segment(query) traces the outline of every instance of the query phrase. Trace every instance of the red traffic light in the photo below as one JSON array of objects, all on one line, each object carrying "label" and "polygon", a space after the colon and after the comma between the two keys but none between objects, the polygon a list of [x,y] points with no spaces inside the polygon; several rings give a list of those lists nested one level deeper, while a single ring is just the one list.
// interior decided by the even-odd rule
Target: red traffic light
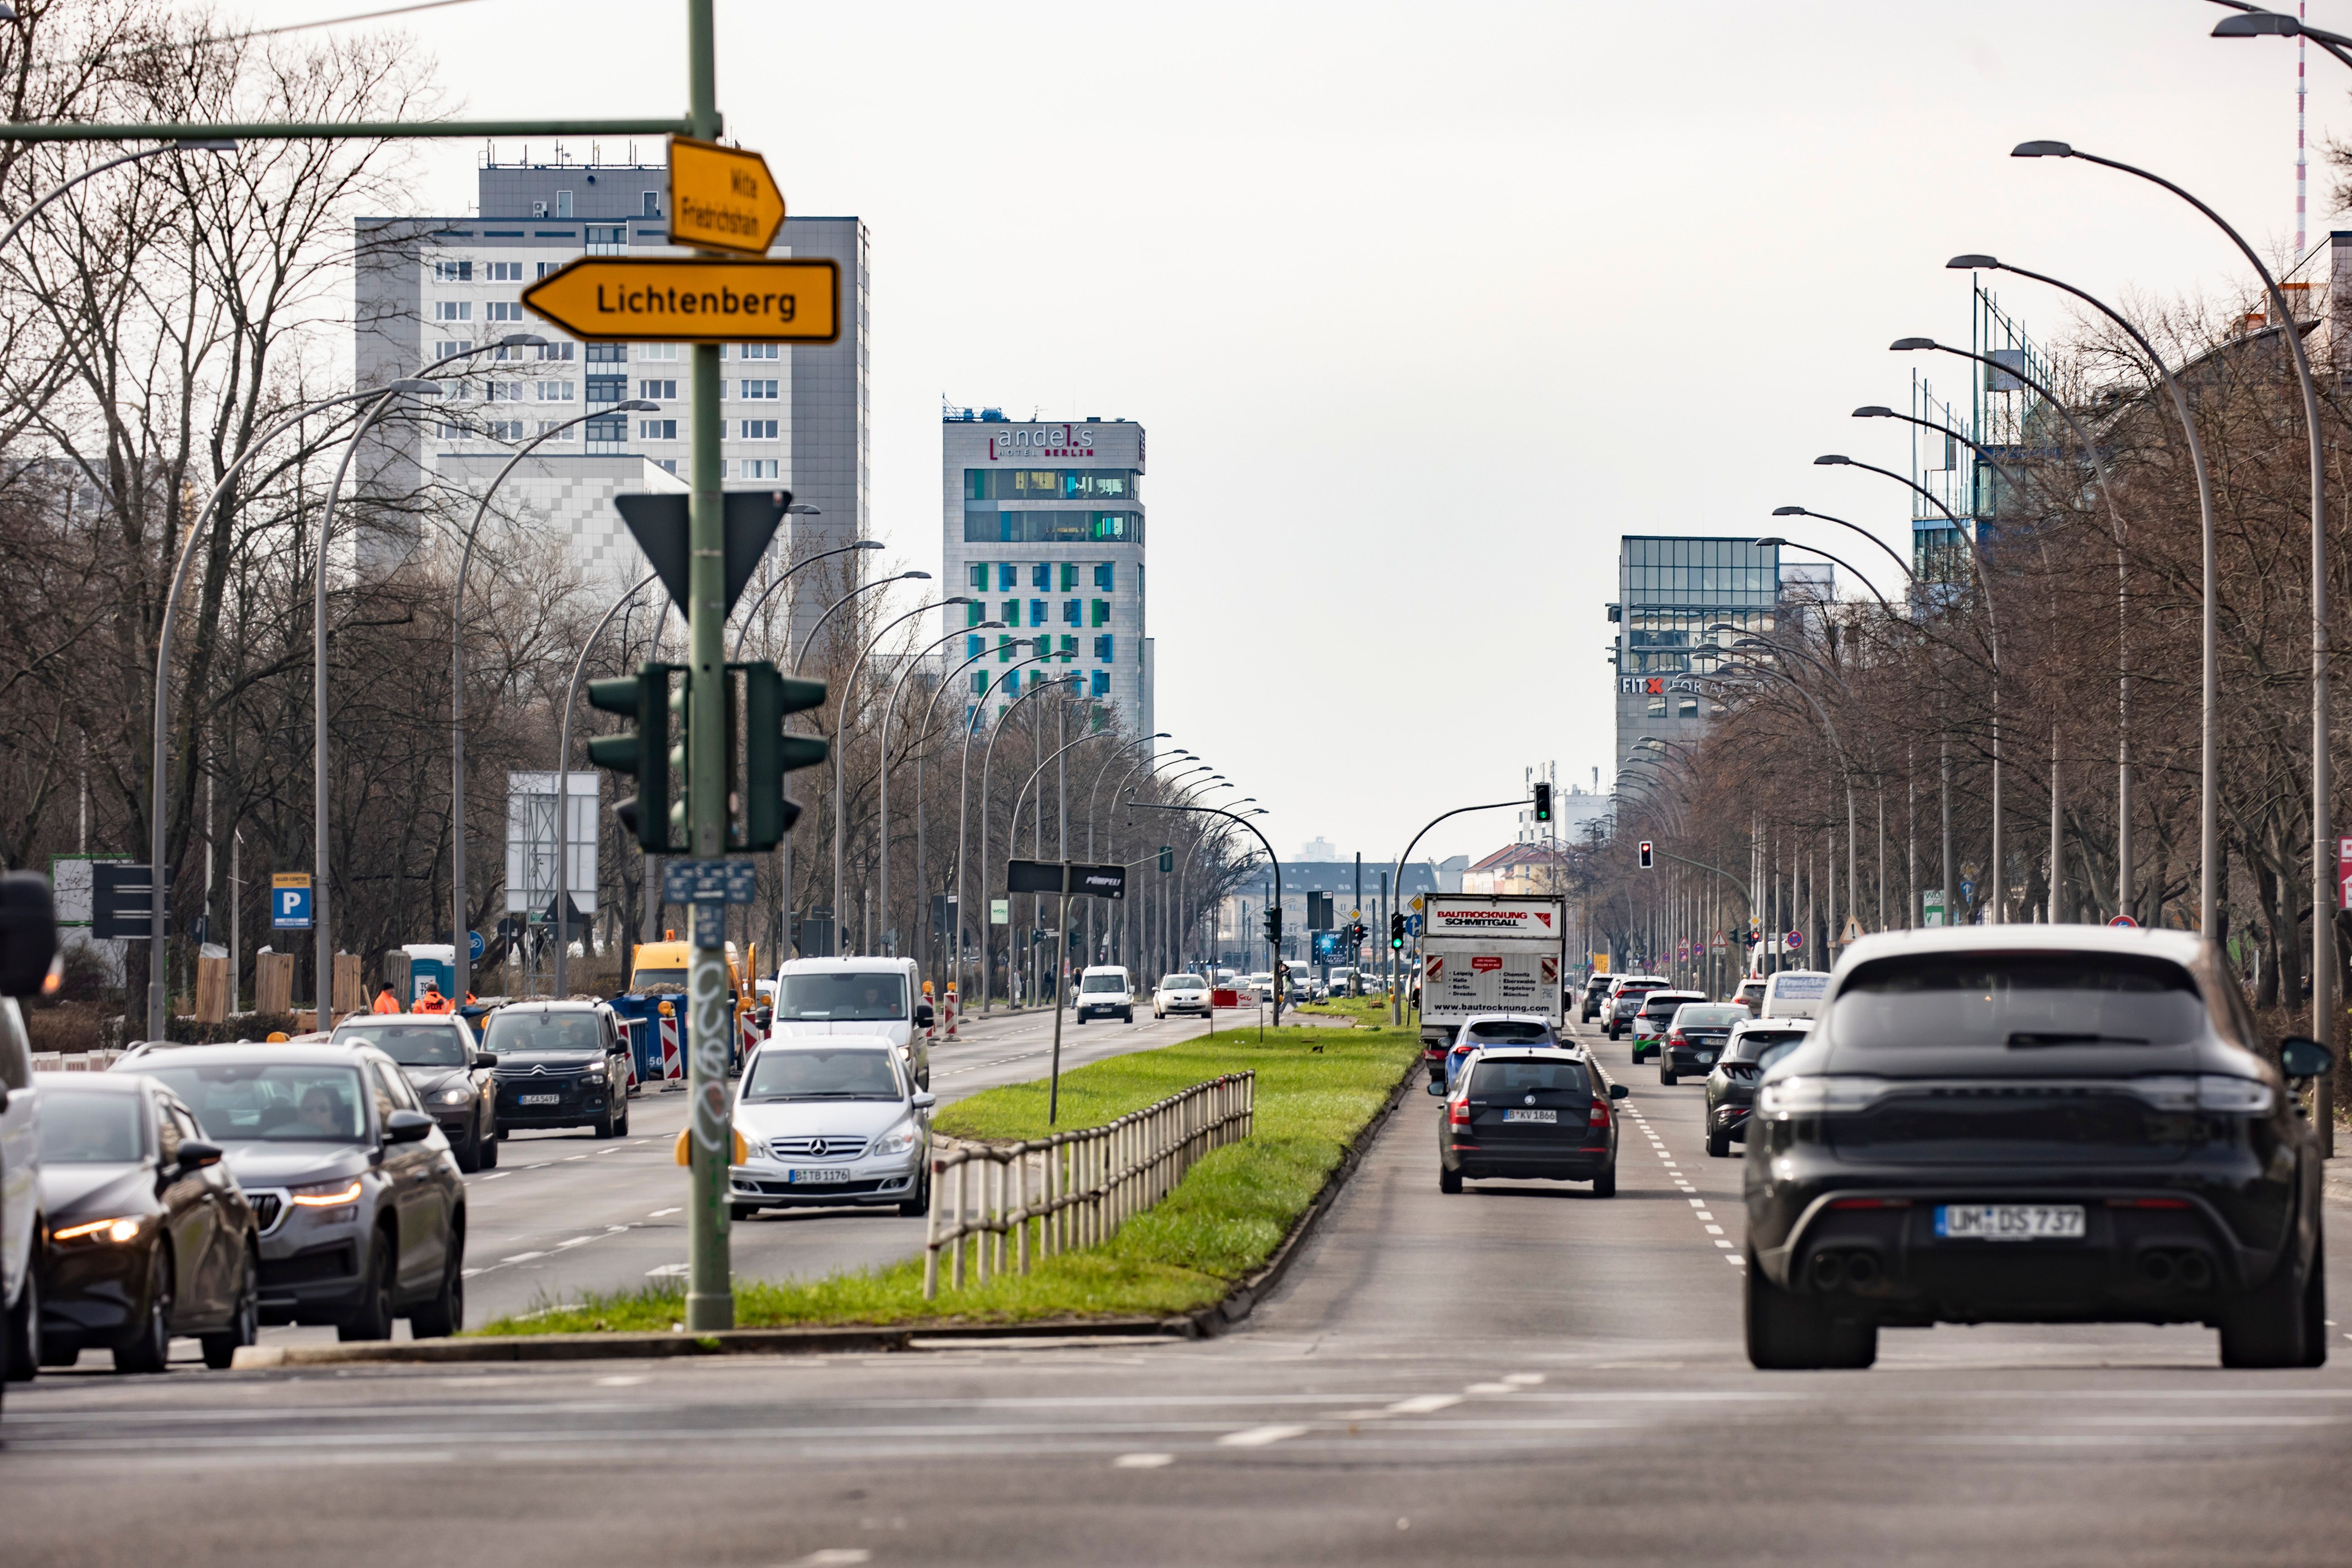
[{"label": "red traffic light", "polygon": [[1646,869],[1654,868],[1654,849],[1652,841],[1640,841],[1639,846],[1639,861],[1641,868]]}]

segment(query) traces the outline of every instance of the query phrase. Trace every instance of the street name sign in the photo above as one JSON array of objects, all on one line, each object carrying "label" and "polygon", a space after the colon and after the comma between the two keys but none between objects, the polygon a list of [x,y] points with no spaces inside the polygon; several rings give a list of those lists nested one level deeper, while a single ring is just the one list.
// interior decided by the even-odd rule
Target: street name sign
[{"label": "street name sign", "polygon": [[786,216],[786,205],[761,153],[682,137],[672,137],[668,147],[673,210],[668,231],[673,243],[760,255],[766,253]]},{"label": "street name sign", "polygon": [[753,901],[757,874],[756,863],[748,858],[709,860],[671,858],[663,861],[663,902],[748,904]]},{"label": "street name sign", "polygon": [[839,334],[839,273],[836,262],[818,258],[707,259],[589,257],[576,260],[523,290],[520,301],[532,311],[583,341],[712,343],[740,342],[832,342]]}]

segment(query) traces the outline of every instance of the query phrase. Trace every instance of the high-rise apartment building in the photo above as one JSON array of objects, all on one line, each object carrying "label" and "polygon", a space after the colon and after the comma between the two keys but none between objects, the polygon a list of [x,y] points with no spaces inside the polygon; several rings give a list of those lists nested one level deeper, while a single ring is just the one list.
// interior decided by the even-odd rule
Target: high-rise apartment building
[{"label": "high-rise apartment building", "polygon": [[[386,424],[382,441],[363,457],[359,482],[383,495],[409,494],[429,479],[478,492],[520,444],[580,415],[631,399],[656,408],[593,417],[546,441],[518,473],[523,504],[572,542],[582,563],[603,577],[635,576],[640,559],[609,500],[614,491],[665,488],[647,469],[685,479],[691,431],[689,351],[677,343],[583,344],[525,310],[519,297],[530,283],[583,255],[670,257],[667,164],[570,163],[486,163],[478,172],[478,214],[473,217],[362,218],[355,222],[357,367],[361,385],[386,382],[453,353],[514,333],[538,334],[548,342],[481,355],[421,420]],[[785,547],[796,555],[868,535],[868,238],[857,217],[792,217],[770,254],[833,259],[840,267],[842,332],[828,344],[730,344],[722,346],[723,479],[729,489],[783,488],[817,513],[793,515]],[[374,548],[399,552],[415,541],[378,538]]]},{"label": "high-rise apartment building", "polygon": [[[1009,703],[1024,683],[1076,671],[1091,695],[1117,710],[1121,727],[1132,734],[1153,732],[1153,646],[1146,622],[1146,524],[1139,489],[1145,465],[1145,432],[1131,421],[1013,422],[995,410],[949,409],[943,419],[943,555],[946,589],[979,602],[945,610],[942,634],[988,620],[1004,622],[1004,629],[950,641],[942,650],[947,670],[993,647],[997,651],[959,675],[969,709]],[[1019,647],[1042,635],[1052,638],[1062,658],[1020,671],[1000,670],[1029,651]]]}]

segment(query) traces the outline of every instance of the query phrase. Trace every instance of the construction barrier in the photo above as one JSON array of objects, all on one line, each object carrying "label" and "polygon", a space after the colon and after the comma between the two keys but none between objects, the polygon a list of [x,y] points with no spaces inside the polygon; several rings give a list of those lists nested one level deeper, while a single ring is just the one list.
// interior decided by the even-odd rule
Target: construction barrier
[{"label": "construction barrier", "polygon": [[946,1025],[945,1038],[949,1040],[958,1040],[957,1027],[959,1017],[957,986],[951,983],[945,988],[944,1005]]},{"label": "construction barrier", "polygon": [[660,1074],[664,1081],[664,1092],[686,1088],[686,1068],[680,1036],[680,1022],[672,1005],[665,1001],[658,1006],[658,1028],[660,1057]]}]

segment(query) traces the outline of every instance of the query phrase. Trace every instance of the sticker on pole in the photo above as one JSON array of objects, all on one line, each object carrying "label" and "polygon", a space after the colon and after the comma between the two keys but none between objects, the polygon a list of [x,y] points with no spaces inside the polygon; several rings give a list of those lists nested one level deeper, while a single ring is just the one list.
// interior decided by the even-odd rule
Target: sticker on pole
[{"label": "sticker on pole", "polygon": [[2116,929],[2137,929],[2139,922],[2128,914],[2118,914],[2109,920],[2106,923],[2109,927]]}]

